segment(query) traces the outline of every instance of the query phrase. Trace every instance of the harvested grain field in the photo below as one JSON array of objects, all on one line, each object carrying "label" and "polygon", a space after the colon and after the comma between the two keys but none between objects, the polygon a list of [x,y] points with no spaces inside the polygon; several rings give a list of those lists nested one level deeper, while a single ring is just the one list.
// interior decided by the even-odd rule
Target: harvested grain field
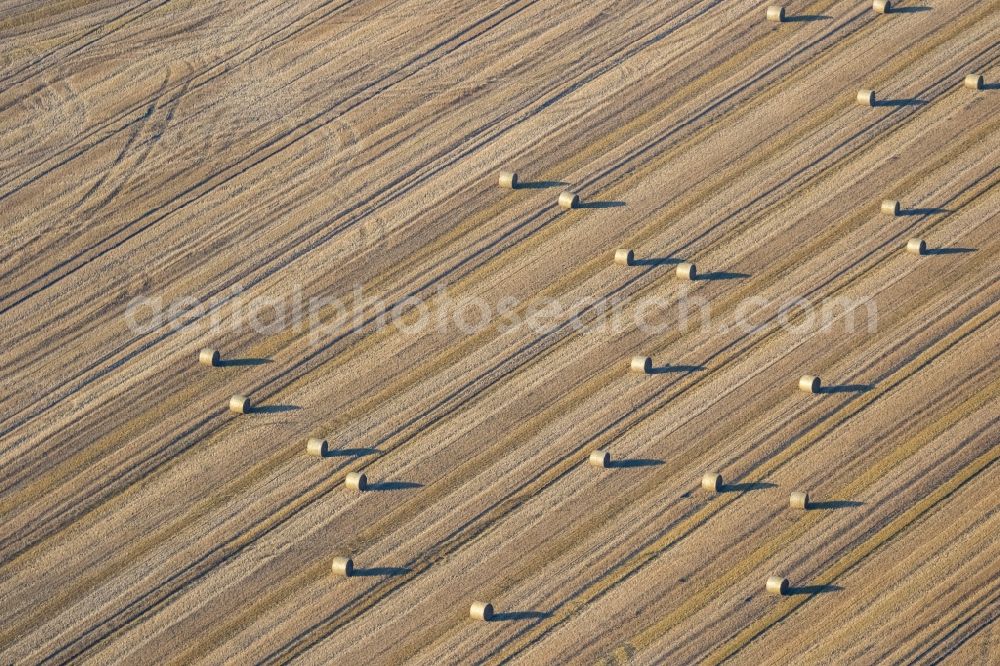
[{"label": "harvested grain field", "polygon": [[[698,0],[667,2],[324,0],[17,1],[0,4],[0,332],[0,663],[196,663],[915,663],[997,664],[1000,654],[1000,138],[1000,0],[901,0],[885,15],[856,0],[787,3],[784,22],[768,22],[765,4]],[[493,603],[490,621],[469,618],[473,602]],[[770,575],[789,579],[786,595],[765,593]],[[809,510],[789,509],[791,491],[809,492]],[[718,493],[700,487],[705,472],[722,474]],[[798,390],[803,374],[822,378],[817,393]],[[652,358],[649,372],[629,372],[633,355]],[[611,453],[607,467],[587,464],[593,450]],[[680,263],[697,264],[696,279],[677,279]],[[559,207],[562,191],[580,195],[577,208]],[[634,249],[631,266],[615,262],[616,248]],[[876,91],[874,107],[856,103],[860,89]],[[517,171],[517,186],[499,186],[502,171]],[[882,200],[900,201],[899,215],[882,214]],[[925,240],[926,254],[907,253],[909,239]],[[967,74],[982,74],[983,88],[963,86]]]}]

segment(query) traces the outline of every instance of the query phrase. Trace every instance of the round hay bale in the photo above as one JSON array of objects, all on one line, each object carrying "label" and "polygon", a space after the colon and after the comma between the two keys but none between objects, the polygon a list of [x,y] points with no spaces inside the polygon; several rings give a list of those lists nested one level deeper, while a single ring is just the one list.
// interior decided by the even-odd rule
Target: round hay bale
[{"label": "round hay bale", "polygon": [[605,468],[609,466],[611,458],[610,453],[604,450],[594,450],[589,457],[589,464],[596,467]]},{"label": "round hay bale", "polygon": [[345,478],[345,485],[349,488],[360,491],[366,490],[368,486],[366,474],[358,472],[349,472]]},{"label": "round hay bale", "polygon": [[249,398],[241,395],[233,395],[229,402],[229,408],[231,412],[239,414],[248,414],[251,410],[251,402]]},{"label": "round hay bale", "polygon": [[634,263],[634,251],[630,249],[616,249],[614,260],[616,264],[626,266],[632,266]]},{"label": "round hay bale", "polygon": [[863,89],[858,91],[856,98],[858,104],[865,106],[872,107],[876,104],[876,99],[875,93],[873,90]]},{"label": "round hay bale", "polygon": [[697,278],[696,265],[693,263],[684,262],[677,265],[675,273],[678,279],[693,281]]},{"label": "round hay bale", "polygon": [[809,498],[807,492],[800,492],[796,491],[791,493],[790,498],[790,508],[805,510],[809,508]]},{"label": "round hay bale", "polygon": [[798,385],[800,390],[809,393],[818,393],[821,387],[821,379],[817,376],[804,375],[800,379]]},{"label": "round hay bale", "polygon": [[220,359],[220,354],[218,350],[208,348],[200,349],[199,357],[199,361],[202,365],[211,366],[215,366],[219,365]]},{"label": "round hay bale", "polygon": [[787,593],[789,584],[787,579],[779,576],[769,576],[766,583],[766,589],[769,594],[776,595],[783,595]]},{"label": "round hay bale", "polygon": [[558,202],[563,209],[571,209],[579,207],[579,197],[577,194],[567,191],[565,191],[560,194]]},{"label": "round hay bale", "polygon": [[883,200],[881,204],[881,213],[887,215],[894,216],[898,216],[901,209],[900,202],[895,200]]},{"label": "round hay bale", "polygon": [[783,7],[779,6],[772,6],[767,7],[766,14],[767,20],[770,22],[776,22],[780,23],[784,21],[785,17],[785,11]]},{"label": "round hay bale", "polygon": [[342,576],[349,577],[353,574],[354,568],[352,559],[348,557],[334,557],[332,561],[331,569],[334,574]]},{"label": "round hay bale", "polygon": [[703,489],[712,492],[719,492],[723,486],[723,480],[722,475],[718,473],[709,472],[704,474],[701,481],[701,485]]},{"label": "round hay bale", "polygon": [[312,456],[321,457],[328,453],[328,442],[326,439],[316,438],[310,438],[307,443],[307,453]]},{"label": "round hay bale", "polygon": [[964,79],[963,85],[967,88],[975,90],[980,90],[984,88],[985,82],[983,75],[971,74],[967,74]]},{"label": "round hay bale", "polygon": [[906,246],[906,252],[917,255],[922,255],[926,254],[926,242],[922,239],[918,239],[909,239]]},{"label": "round hay bale", "polygon": [[473,602],[470,608],[470,617],[475,620],[482,621],[489,621],[493,619],[494,615],[494,610],[491,603],[479,602]]},{"label": "round hay bale", "polygon": [[500,187],[508,189],[516,189],[518,185],[518,176],[516,172],[504,171],[500,173],[499,182]]},{"label": "round hay bale", "polygon": [[642,356],[633,356],[630,363],[630,370],[635,373],[646,374],[650,373],[652,369],[652,360],[650,357]]},{"label": "round hay bale", "polygon": [[891,0],[873,0],[873,10],[877,13],[882,14],[886,14],[890,13],[892,9]]}]

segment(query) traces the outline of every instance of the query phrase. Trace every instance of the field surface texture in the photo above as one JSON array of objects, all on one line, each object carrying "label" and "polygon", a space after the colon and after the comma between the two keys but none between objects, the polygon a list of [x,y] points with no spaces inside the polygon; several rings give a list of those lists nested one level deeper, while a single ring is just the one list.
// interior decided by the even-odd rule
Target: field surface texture
[{"label": "field surface texture", "polygon": [[[766,22],[764,3],[729,0],[226,0],[2,0],[0,16],[0,663],[757,664],[1000,664],[1000,8],[1000,0],[902,0],[883,16],[862,0],[789,1],[785,23]],[[492,622],[469,619],[473,601],[493,602]],[[331,573],[333,556],[353,557],[354,576]],[[770,575],[789,579],[786,596],[764,592]],[[221,366],[198,364],[201,347],[221,350]],[[556,201],[565,189],[579,194],[580,207],[564,211]],[[650,374],[629,372],[632,355],[652,357]],[[233,394],[252,398],[250,414],[228,411]],[[306,455],[309,437],[328,439],[326,456]],[[822,377],[818,394],[798,390],[801,375]],[[500,171],[517,170],[521,187],[498,187]],[[789,508],[792,491],[809,492],[809,510]],[[368,490],[346,488],[349,472],[365,472]],[[718,493],[701,488],[706,471],[723,475]],[[697,263],[697,280],[676,277],[680,262]],[[635,265],[615,264],[616,248],[634,249]],[[587,464],[596,449],[610,451],[610,467]],[[874,107],[855,101],[860,88],[877,92]],[[898,216],[879,212],[883,199],[900,201]],[[905,251],[912,238],[926,240],[925,255]],[[962,85],[968,73],[983,74],[982,89]]]}]

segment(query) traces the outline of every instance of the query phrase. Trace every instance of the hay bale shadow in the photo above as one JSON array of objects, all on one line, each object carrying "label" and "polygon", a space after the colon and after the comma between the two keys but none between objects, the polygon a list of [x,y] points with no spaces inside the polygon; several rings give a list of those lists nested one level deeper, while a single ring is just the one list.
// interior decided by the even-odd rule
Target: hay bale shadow
[{"label": "hay bale shadow", "polygon": [[853,393],[862,393],[870,391],[875,386],[868,384],[851,384],[847,385],[843,385],[821,386],[817,393],[822,394]]},{"label": "hay bale shadow", "polygon": [[710,281],[723,280],[742,279],[749,278],[750,274],[722,271],[721,271],[698,274],[695,280],[700,281]]},{"label": "hay bale shadow", "polygon": [[719,492],[744,492],[777,487],[776,484],[768,482],[746,482],[744,483],[723,484]]},{"label": "hay bale shadow", "polygon": [[688,373],[695,372],[704,371],[706,367],[698,365],[667,365],[651,368],[648,374]]},{"label": "hay bale shadow", "polygon": [[255,406],[251,408],[250,413],[263,414],[274,414],[295,411],[302,409],[298,405],[278,404],[274,405]]},{"label": "hay bale shadow", "polygon": [[232,359],[223,359],[218,362],[218,367],[229,367],[252,366],[267,364],[272,362],[271,359],[263,358],[236,358]]},{"label": "hay bale shadow", "polygon": [[813,585],[789,587],[786,592],[786,595],[790,596],[799,595],[813,595],[839,591],[843,589],[842,587],[832,584],[824,584],[820,585]]},{"label": "hay bale shadow", "polygon": [[925,255],[945,255],[967,253],[976,252],[975,248],[952,247],[954,248],[933,248],[925,250]]},{"label": "hay bale shadow", "polygon": [[406,567],[371,567],[369,568],[354,568],[352,575],[356,577],[390,577],[401,576],[410,573],[411,569]]},{"label": "hay bale shadow", "polygon": [[507,612],[495,612],[492,619],[498,622],[509,621],[541,620],[552,616],[552,612],[534,611],[509,611]]},{"label": "hay bale shadow", "polygon": [[559,181],[533,181],[531,182],[519,182],[515,189],[542,189],[558,187],[563,187],[567,185],[567,183]]},{"label": "hay bale shadow", "polygon": [[381,492],[400,490],[413,489],[422,487],[422,484],[414,482],[398,481],[383,481],[385,482],[369,483],[367,487],[368,491],[383,491]]},{"label": "hay bale shadow", "polygon": [[655,459],[635,458],[637,459],[632,459],[612,460],[608,465],[609,468],[634,468],[654,466],[665,464],[663,460]]},{"label": "hay bale shadow", "polygon": [[845,500],[828,500],[826,501],[810,501],[807,507],[811,510],[833,510],[861,506],[865,503],[859,501]]},{"label": "hay bale shadow", "polygon": [[626,205],[623,201],[595,201],[593,202],[582,202],[577,205],[577,209],[600,209],[622,207]]},{"label": "hay bale shadow", "polygon": [[633,265],[640,266],[648,266],[671,265],[682,263],[681,259],[666,257],[659,258],[651,257],[652,258],[634,259],[633,261]]},{"label": "hay bale shadow", "polygon": [[895,107],[918,106],[927,104],[926,100],[914,98],[901,98],[897,99],[876,100],[873,106],[876,107]]},{"label": "hay bale shadow", "polygon": [[809,22],[816,21],[829,20],[833,17],[826,15],[800,15],[796,16],[786,16],[783,22]]}]

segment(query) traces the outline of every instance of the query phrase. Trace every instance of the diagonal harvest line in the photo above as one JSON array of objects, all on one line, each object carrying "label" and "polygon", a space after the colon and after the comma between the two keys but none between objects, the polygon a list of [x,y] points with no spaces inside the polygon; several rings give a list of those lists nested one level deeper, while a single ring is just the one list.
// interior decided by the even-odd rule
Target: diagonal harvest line
[{"label": "diagonal harvest line", "polygon": [[[738,498],[722,496],[686,520],[635,556],[632,560],[621,564],[611,578],[603,578],[571,603],[565,605],[547,622],[538,623],[517,645],[510,645],[500,654],[499,661],[505,662],[591,601],[626,579],[706,522],[719,510]],[[685,618],[691,610],[701,606],[744,575],[750,567],[744,566],[715,581],[659,622],[637,636],[632,645],[649,643],[662,633]],[[836,492],[837,496],[849,496],[872,484],[884,473],[884,469],[892,466],[916,452],[925,440],[929,441],[933,436],[918,436],[895,451],[853,483]],[[927,428],[924,433],[938,434],[938,427],[947,420],[941,431],[966,413],[986,402],[1000,387],[1000,378],[958,408]],[[801,438],[797,445],[785,450],[760,469],[762,479],[821,437],[823,433],[815,431],[810,436]],[[803,520],[778,537],[780,543],[773,542],[758,549],[749,559],[753,562],[763,562],[782,546],[791,532],[805,529],[821,518],[814,515]],[[859,400],[854,412],[860,411],[913,374],[905,373],[904,377],[888,386],[872,391]],[[977,317],[965,323],[957,332],[960,339],[977,329],[983,321],[997,317],[996,307],[992,312],[986,310]],[[946,351],[935,347],[924,351],[902,368],[918,368],[928,364]]]},{"label": "diagonal harvest line", "polygon": [[[816,578],[819,584],[831,583],[852,569],[890,540],[923,516],[940,502],[946,499],[983,471],[1000,460],[1000,444],[996,444],[933,492],[882,529],[866,542],[862,544]],[[718,664],[726,660],[776,623],[788,616],[813,597],[807,595],[775,610],[760,620],[744,629],[705,661],[709,664]],[[996,386],[995,382],[992,390],[979,395],[993,395]]]}]

